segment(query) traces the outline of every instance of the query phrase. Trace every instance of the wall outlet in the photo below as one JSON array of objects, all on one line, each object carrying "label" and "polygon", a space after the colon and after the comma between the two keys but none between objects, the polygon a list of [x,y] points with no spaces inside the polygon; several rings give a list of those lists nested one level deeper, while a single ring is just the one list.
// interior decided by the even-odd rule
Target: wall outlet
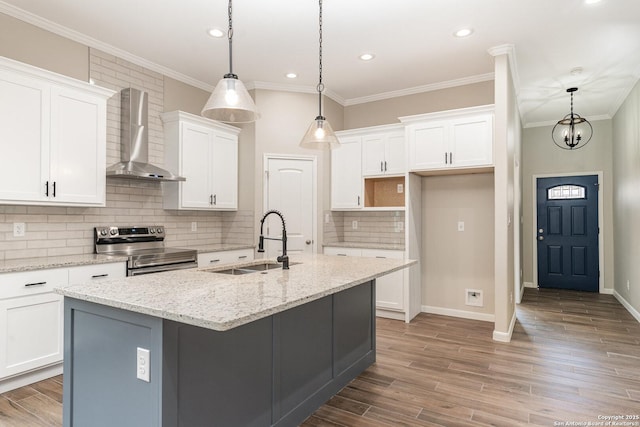
[{"label": "wall outlet", "polygon": [[13,236],[16,237],[23,237],[25,236],[26,228],[25,223],[13,223]]},{"label": "wall outlet", "polygon": [[395,232],[402,232],[404,229],[404,223],[401,221],[398,221],[394,222],[394,228]]},{"label": "wall outlet", "polygon": [[194,220],[191,224],[191,230],[192,232],[196,232],[197,230],[197,222],[195,221]]},{"label": "wall outlet", "polygon": [[462,221],[458,221],[457,225],[457,229],[459,232],[463,232],[465,228],[465,223]]},{"label": "wall outlet", "polygon": [[139,379],[146,382],[150,382],[150,377],[149,373],[150,369],[150,350],[138,347],[137,350],[137,364],[136,368],[137,374],[137,379]]},{"label": "wall outlet", "polygon": [[352,229],[354,229],[354,230],[358,228],[358,222],[357,220],[353,220],[352,223]]},{"label": "wall outlet", "polygon": [[471,306],[483,307],[483,291],[474,289],[465,289],[465,304]]},{"label": "wall outlet", "polygon": [[402,184],[397,184],[397,193],[403,193],[404,191],[404,185]]}]

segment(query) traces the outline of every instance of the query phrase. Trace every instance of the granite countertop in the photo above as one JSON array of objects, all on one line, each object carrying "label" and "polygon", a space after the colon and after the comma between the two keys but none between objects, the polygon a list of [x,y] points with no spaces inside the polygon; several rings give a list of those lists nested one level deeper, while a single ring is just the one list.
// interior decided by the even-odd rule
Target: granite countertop
[{"label": "granite countertop", "polygon": [[342,247],[347,248],[370,249],[375,249],[392,250],[405,251],[405,244],[372,243],[367,243],[345,242],[337,242],[335,243],[327,243],[323,244],[323,247]]},{"label": "granite countertop", "polygon": [[0,261],[0,273],[20,272],[46,269],[61,268],[65,268],[77,266],[102,264],[107,263],[126,262],[128,257],[118,256],[112,256],[92,254],[86,254],[83,255],[56,256],[35,258],[25,258],[10,260],[4,260]]},{"label": "granite countertop", "polygon": [[55,292],[69,297],[219,331],[225,331],[349,288],[414,264],[413,260],[378,259],[295,254],[290,257],[291,266],[289,270],[278,269],[241,275],[231,275],[211,272],[222,269],[264,263],[264,259],[214,268],[181,270],[55,288]]}]

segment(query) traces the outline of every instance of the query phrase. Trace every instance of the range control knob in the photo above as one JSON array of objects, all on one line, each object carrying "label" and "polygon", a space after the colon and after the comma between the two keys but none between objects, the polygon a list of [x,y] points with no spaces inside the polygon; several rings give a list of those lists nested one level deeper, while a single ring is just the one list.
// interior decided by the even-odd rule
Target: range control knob
[{"label": "range control knob", "polygon": [[111,234],[109,235],[115,236],[118,232],[119,231],[115,228],[111,228],[109,232]]},{"label": "range control knob", "polygon": [[105,229],[101,229],[99,233],[100,233],[101,236],[106,236],[107,234],[107,230]]},{"label": "range control knob", "polygon": [[149,229],[150,234],[154,234],[156,231],[156,229],[152,227]]},{"label": "range control knob", "polygon": [[156,231],[161,234],[165,231],[163,229],[162,227],[158,227]]}]

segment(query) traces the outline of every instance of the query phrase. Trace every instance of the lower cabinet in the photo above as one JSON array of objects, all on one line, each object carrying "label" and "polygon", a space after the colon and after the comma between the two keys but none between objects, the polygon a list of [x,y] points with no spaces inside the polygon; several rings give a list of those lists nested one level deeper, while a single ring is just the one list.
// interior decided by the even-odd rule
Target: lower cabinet
[{"label": "lower cabinet", "polygon": [[198,268],[212,267],[223,264],[248,261],[252,261],[254,258],[254,250],[250,248],[246,249],[230,250],[224,251],[201,253],[198,254]]},{"label": "lower cabinet", "polygon": [[61,362],[63,357],[63,318],[64,314],[63,297],[53,292],[54,287],[88,282],[101,279],[126,277],[126,264],[122,262],[74,267],[0,274],[0,380],[37,370]]},{"label": "lower cabinet", "polygon": [[63,353],[63,297],[53,292],[53,288],[68,283],[68,269],[57,269],[5,274],[0,276],[0,379],[18,374],[61,361]]},{"label": "lower cabinet", "polygon": [[[376,280],[376,307],[378,316],[404,320],[404,313],[406,308],[405,297],[408,285],[405,275],[405,270],[401,270],[381,277]],[[405,255],[404,251],[395,250],[365,249],[345,247],[324,247],[324,255],[368,257],[379,258],[404,259]]]}]

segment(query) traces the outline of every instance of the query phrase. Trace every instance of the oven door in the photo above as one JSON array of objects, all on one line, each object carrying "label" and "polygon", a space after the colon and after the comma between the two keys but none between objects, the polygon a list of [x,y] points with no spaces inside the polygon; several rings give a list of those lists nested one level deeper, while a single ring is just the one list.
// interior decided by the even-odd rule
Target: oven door
[{"label": "oven door", "polygon": [[146,274],[176,270],[195,268],[197,267],[197,262],[185,262],[187,263],[171,264],[159,265],[143,267],[135,268],[129,268],[127,272],[127,276],[133,276]]}]

